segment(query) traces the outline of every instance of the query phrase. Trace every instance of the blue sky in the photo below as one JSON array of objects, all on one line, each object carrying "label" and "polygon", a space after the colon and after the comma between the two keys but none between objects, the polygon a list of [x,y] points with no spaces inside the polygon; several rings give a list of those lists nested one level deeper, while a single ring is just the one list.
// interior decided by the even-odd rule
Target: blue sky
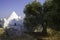
[{"label": "blue sky", "polygon": [[[25,5],[33,1],[34,0],[0,0],[0,18],[5,18],[9,17],[9,16],[14,10],[17,14],[17,15],[21,16],[23,19],[24,15],[23,11],[25,6]],[[44,0],[36,0],[42,3],[40,4],[44,3]]]}]

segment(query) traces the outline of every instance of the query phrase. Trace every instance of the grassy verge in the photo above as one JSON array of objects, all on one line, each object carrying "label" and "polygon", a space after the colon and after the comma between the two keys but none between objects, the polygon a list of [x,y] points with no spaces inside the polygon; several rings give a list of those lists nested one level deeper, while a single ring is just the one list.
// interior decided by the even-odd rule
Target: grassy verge
[{"label": "grassy verge", "polygon": [[0,29],[0,40],[34,40],[32,39],[39,40],[60,40],[60,32],[54,30],[49,28],[47,29],[48,35],[47,37],[47,35],[45,36],[41,35],[43,34],[39,32],[34,33],[34,32],[30,34],[32,35],[27,35],[31,33],[22,34],[24,35],[20,36],[17,36],[13,38],[10,38],[10,37],[6,35],[5,29],[1,28]]},{"label": "grassy verge", "polygon": [[60,40],[60,31],[56,31],[50,28],[48,28],[47,31],[48,35],[44,36],[42,35],[44,34],[40,34],[43,36],[38,36],[36,37],[38,40],[42,40],[40,39],[45,40]]}]

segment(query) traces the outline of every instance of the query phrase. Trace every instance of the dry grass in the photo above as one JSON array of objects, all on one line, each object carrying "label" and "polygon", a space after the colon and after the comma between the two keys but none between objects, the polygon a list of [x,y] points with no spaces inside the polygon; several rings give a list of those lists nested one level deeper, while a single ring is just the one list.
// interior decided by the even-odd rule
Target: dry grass
[{"label": "dry grass", "polygon": [[0,40],[34,40],[36,39],[31,36],[27,34],[24,34],[20,36],[16,36],[14,37],[6,35],[5,29],[1,28],[0,29]]},{"label": "dry grass", "polygon": [[50,28],[47,28],[47,30],[48,36],[44,37],[46,36],[42,36],[38,37],[38,39],[47,40],[60,40],[60,32],[54,30]]},{"label": "dry grass", "polygon": [[5,30],[6,29],[0,28],[0,40],[42,40],[40,39],[45,40],[60,40],[60,32],[55,31],[55,30],[48,28],[47,31],[49,36],[43,37],[45,36],[37,36],[37,38],[34,38],[34,37],[27,34],[23,34],[22,36],[18,36],[11,38],[10,37],[6,35]]},{"label": "dry grass", "polygon": [[0,28],[0,35],[1,35],[5,32],[3,28]]}]

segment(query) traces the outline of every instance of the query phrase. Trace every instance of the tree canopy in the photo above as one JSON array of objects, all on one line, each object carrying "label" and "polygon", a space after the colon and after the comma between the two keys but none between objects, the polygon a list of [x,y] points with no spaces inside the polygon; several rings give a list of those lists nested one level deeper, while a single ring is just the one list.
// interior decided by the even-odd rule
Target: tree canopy
[{"label": "tree canopy", "polygon": [[59,19],[60,15],[60,5],[59,0],[53,0],[51,1],[45,2],[44,5],[44,12],[46,15],[46,17],[45,17],[48,22],[48,25],[52,28],[58,30],[59,30],[60,26],[59,28],[60,24],[59,21],[60,23],[60,17]]},{"label": "tree canopy", "polygon": [[31,28],[32,27],[33,28],[40,24],[40,22],[41,18],[40,20],[42,8],[40,7],[42,7],[40,3],[40,2],[33,1],[33,2],[26,5],[24,10],[25,18],[24,24],[28,27],[26,28]]},{"label": "tree canopy", "polygon": [[60,30],[60,22],[59,24],[60,20],[60,5],[59,0],[53,0],[49,1],[45,1],[45,2],[42,6],[40,2],[38,2],[34,1],[26,5],[24,11],[25,16],[24,23],[27,28],[32,30],[33,29],[39,25],[41,25],[42,23],[43,31],[45,31],[46,33],[47,26],[52,28],[56,30]]}]

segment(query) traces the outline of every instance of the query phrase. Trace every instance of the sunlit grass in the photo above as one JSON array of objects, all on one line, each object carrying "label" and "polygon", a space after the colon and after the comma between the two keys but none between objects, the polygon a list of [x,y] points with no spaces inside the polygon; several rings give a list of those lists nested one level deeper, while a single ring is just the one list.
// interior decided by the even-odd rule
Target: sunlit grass
[{"label": "sunlit grass", "polygon": [[48,28],[47,29],[48,36],[46,37],[42,37],[43,40],[60,40],[60,31],[55,31],[54,29]]},{"label": "sunlit grass", "polygon": [[0,35],[1,35],[5,32],[3,28],[0,28]]}]

